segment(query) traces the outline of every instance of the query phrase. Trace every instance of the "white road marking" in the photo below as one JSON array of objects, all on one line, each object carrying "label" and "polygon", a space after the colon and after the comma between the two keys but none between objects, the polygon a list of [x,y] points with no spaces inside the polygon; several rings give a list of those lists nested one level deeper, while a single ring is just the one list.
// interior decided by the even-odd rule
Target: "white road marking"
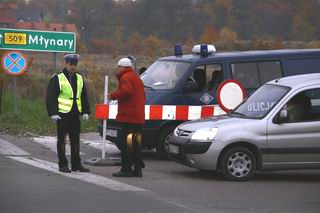
[{"label": "white road marking", "polygon": [[[57,153],[57,139],[56,137],[48,136],[44,136],[42,137],[34,137],[33,140],[34,141],[46,147],[52,151],[56,153]],[[66,150],[66,155],[71,155],[70,142],[67,141]],[[80,152],[80,155],[84,155],[84,153]]]},{"label": "white road marking", "polygon": [[57,164],[52,162],[39,159],[28,156],[23,157],[14,155],[31,155],[27,152],[12,144],[11,143],[0,138],[0,154],[7,155],[7,158],[26,164],[49,171],[53,173],[61,175],[66,177],[80,180],[89,183],[104,187],[105,188],[116,191],[133,191],[142,195],[145,196],[162,201],[175,206],[196,212],[198,211],[187,206],[172,201],[167,198],[139,187],[132,186],[128,184],[123,183],[101,176],[91,173],[83,173],[79,172],[65,173],[59,172]]},{"label": "white road marking", "polygon": [[[81,139],[81,140],[83,143],[92,147],[99,150],[102,150],[102,138],[101,141],[90,140],[86,139]],[[108,153],[120,153],[119,149],[116,146],[116,145],[109,141],[106,141],[105,145],[106,151],[107,152],[108,150]]]},{"label": "white road marking", "polygon": [[65,173],[59,172],[57,164],[47,161],[39,159],[29,157],[9,157],[9,158],[26,164],[46,170],[66,177],[80,180],[85,182],[90,183],[107,188],[112,190],[119,191],[147,191],[144,189],[140,188],[123,183],[110,179],[91,173],[83,173],[79,172]]},{"label": "white road marking", "polygon": [[5,155],[18,156],[25,155],[29,155],[31,154],[27,152],[7,141],[1,138],[0,139],[0,154]]},{"label": "white road marking", "polygon": [[[56,137],[48,136],[43,136],[39,137],[34,137],[33,140],[34,141],[46,147],[56,153],[57,153],[56,142],[57,144],[57,139]],[[99,141],[87,139],[81,139],[81,142],[94,148],[100,150],[102,150],[102,139]],[[107,154],[114,153],[120,153],[120,152],[116,146],[111,142],[110,141],[106,141],[105,145]],[[71,153],[70,149],[70,145],[71,144],[67,143],[66,148],[66,155],[70,155]],[[80,152],[80,155],[84,155],[84,153]]]}]

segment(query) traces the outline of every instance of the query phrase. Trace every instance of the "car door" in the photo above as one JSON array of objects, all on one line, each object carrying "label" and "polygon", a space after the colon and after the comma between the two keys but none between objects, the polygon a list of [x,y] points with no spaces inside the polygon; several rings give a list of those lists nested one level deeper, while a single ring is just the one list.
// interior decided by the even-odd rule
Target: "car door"
[{"label": "car door", "polygon": [[[279,124],[275,123],[274,117],[280,113],[280,110],[268,120],[267,135],[268,149],[263,152],[267,155],[267,162],[275,167],[298,168],[320,168],[320,86],[313,88],[305,89],[298,92],[293,96],[290,99],[281,109],[286,109],[288,102],[303,93],[309,99],[304,104],[303,108],[305,109],[304,115],[300,119],[287,121]],[[289,117],[290,119],[290,112]]]}]

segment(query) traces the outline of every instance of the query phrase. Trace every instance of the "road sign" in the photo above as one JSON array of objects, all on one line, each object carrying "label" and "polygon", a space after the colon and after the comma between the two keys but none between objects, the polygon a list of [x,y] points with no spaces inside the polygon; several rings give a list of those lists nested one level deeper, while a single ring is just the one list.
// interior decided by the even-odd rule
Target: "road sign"
[{"label": "road sign", "polygon": [[22,75],[26,70],[28,66],[28,62],[26,56],[22,53],[18,51],[11,51],[6,53],[5,53],[2,58],[2,66],[5,71],[9,74],[13,76],[15,76]]},{"label": "road sign", "polygon": [[76,50],[76,37],[75,33],[69,32],[44,31],[26,30],[16,29],[0,28],[0,49],[17,50],[34,51],[53,52],[57,52],[74,53]]},{"label": "road sign", "polygon": [[233,79],[223,81],[218,87],[217,92],[217,97],[218,103],[221,108],[222,109],[227,112],[229,112],[232,110],[241,103],[246,96],[245,90],[242,84],[238,81]]}]

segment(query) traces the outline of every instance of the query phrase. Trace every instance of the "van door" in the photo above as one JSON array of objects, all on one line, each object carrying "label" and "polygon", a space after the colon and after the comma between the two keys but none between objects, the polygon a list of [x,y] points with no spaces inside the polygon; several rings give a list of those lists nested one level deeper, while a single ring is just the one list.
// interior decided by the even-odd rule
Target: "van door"
[{"label": "van door", "polygon": [[211,105],[217,103],[216,96],[216,92],[219,85],[223,80],[223,72],[221,64],[209,64],[207,65],[200,65],[196,67],[192,73],[187,79],[184,85],[190,85],[194,85],[194,88],[190,89],[190,87],[187,89],[182,89],[183,97],[187,105]]},{"label": "van door", "polygon": [[267,132],[268,148],[267,152],[268,156],[268,161],[275,166],[283,166],[291,168],[320,168],[320,92],[320,88],[316,88],[303,91],[300,92],[291,98],[282,109],[286,109],[288,113],[289,117],[288,121],[280,124],[276,124],[273,122],[273,118],[269,119],[268,124]]}]

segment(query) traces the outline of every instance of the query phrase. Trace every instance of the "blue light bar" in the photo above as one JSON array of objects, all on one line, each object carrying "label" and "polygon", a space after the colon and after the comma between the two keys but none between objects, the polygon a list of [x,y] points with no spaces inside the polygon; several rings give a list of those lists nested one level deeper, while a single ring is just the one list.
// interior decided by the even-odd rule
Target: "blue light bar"
[{"label": "blue light bar", "polygon": [[200,48],[200,55],[203,57],[207,57],[209,53],[208,52],[208,46],[206,45],[201,45]]},{"label": "blue light bar", "polygon": [[182,56],[183,54],[182,49],[182,45],[180,44],[176,44],[175,47],[175,56]]}]

